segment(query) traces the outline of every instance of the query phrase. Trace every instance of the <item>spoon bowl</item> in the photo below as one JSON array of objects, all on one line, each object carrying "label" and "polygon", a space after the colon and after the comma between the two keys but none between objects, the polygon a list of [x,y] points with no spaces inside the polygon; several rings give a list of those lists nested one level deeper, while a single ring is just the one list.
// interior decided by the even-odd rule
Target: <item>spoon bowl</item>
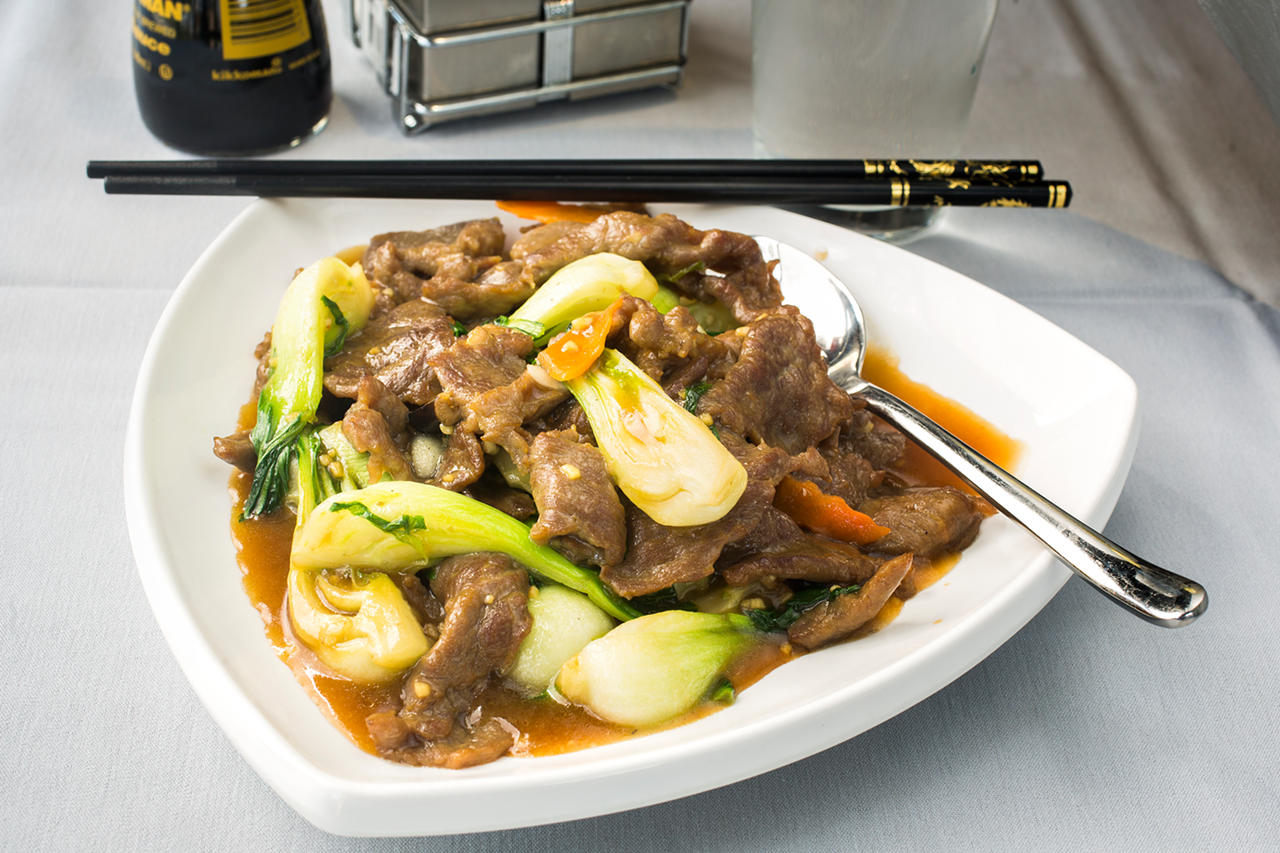
[{"label": "spoon bowl", "polygon": [[1137,557],[1092,529],[989,460],[904,401],[863,379],[860,374],[867,345],[864,316],[850,290],[818,261],[797,248],[766,237],[756,237],[766,260],[779,260],[776,271],[789,301],[811,320],[833,382],[865,400],[869,410],[891,424],[962,479],[1002,513],[1021,525],[1051,550],[1063,563],[1115,602],[1146,621],[1166,627],[1178,627],[1194,621],[1207,610],[1207,594],[1203,585]]}]

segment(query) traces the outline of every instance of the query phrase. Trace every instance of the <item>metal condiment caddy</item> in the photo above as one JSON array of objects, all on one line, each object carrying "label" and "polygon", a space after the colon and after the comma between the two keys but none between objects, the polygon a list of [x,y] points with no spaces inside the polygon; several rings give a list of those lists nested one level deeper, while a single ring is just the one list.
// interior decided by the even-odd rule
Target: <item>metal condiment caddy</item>
[{"label": "metal condiment caddy", "polygon": [[373,65],[382,86],[392,98],[403,132],[412,134],[444,121],[529,107],[548,101],[585,98],[657,86],[676,88],[682,83],[687,52],[690,0],[659,0],[655,3],[621,0],[351,0],[353,40]]}]

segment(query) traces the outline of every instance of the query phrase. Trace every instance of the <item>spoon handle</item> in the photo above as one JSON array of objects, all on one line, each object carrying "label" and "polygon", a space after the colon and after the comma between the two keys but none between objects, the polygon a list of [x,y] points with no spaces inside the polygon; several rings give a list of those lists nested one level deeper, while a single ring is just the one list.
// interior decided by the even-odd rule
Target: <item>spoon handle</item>
[{"label": "spoon handle", "polygon": [[851,390],[866,399],[869,409],[893,425],[969,484],[999,510],[1020,524],[1047,546],[1065,564],[1099,590],[1146,621],[1168,627],[1187,625],[1206,611],[1208,595],[1202,585],[1139,558],[1085,525],[990,461],[905,402],[882,389],[860,381]]}]

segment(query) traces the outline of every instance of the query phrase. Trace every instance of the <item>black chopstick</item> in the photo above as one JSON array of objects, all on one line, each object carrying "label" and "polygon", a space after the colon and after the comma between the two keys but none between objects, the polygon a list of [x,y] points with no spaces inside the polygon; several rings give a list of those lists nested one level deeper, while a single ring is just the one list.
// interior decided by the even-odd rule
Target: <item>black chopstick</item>
[{"label": "black chopstick", "polygon": [[278,197],[333,197],[539,200],[589,202],[681,202],[759,204],[838,204],[900,206],[917,205],[1066,207],[1072,191],[1066,182],[1042,182],[1003,186],[956,179],[944,181],[911,181],[901,178],[877,179],[825,179],[708,175],[678,177],[626,176],[536,177],[517,175],[388,176],[370,175],[213,175],[171,176],[125,175],[104,177],[105,192],[115,194],[204,195]]},{"label": "black chopstick", "polygon": [[87,170],[89,178],[130,177],[160,177],[183,178],[218,176],[273,177],[453,177],[468,176],[497,177],[593,178],[644,177],[669,179],[721,177],[767,177],[843,179],[866,179],[898,177],[910,179],[960,179],[975,182],[1025,183],[1044,179],[1042,164],[1033,160],[988,161],[984,160],[753,160],[749,159],[561,160],[280,160],[210,159],[161,161],[90,161]]}]

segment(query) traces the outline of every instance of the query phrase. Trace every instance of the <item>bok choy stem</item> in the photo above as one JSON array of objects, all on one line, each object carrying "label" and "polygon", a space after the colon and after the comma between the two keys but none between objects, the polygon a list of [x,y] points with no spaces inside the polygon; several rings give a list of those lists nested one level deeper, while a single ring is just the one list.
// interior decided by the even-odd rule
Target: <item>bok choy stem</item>
[{"label": "bok choy stem", "polygon": [[306,569],[345,567],[363,571],[401,572],[423,567],[437,559],[453,555],[485,551],[503,552],[538,576],[581,592],[600,608],[621,621],[641,614],[608,589],[595,572],[575,565],[554,550],[530,541],[528,527],[505,513],[466,496],[426,484],[404,481],[384,481],[359,490],[338,494],[319,505],[296,536],[292,556],[293,565]]}]

